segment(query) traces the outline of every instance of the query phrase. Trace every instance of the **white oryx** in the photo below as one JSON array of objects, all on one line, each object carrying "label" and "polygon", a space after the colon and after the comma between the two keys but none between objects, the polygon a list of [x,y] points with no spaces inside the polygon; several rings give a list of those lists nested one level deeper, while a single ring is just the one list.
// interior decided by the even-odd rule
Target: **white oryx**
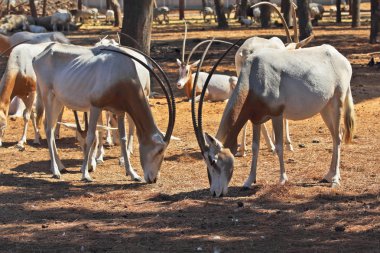
[{"label": "white oryx", "polygon": [[[54,177],[60,178],[60,172],[64,167],[58,156],[53,133],[59,112],[63,106],[79,111],[90,111],[90,116],[85,148],[83,164],[81,168],[83,180],[92,181],[88,172],[90,159],[94,150],[95,134],[98,119],[103,109],[111,111],[118,115],[118,127],[120,136],[121,150],[124,158],[127,174],[131,176],[134,181],[141,179],[131,166],[127,152],[124,120],[126,112],[130,115],[136,125],[140,146],[140,159],[144,174],[145,181],[149,183],[155,183],[174,126],[175,108],[175,102],[168,83],[164,88],[170,90],[168,97],[169,115],[169,123],[165,138],[156,125],[141,84],[141,77],[149,76],[146,72],[154,72],[146,65],[141,65],[146,57],[130,49],[126,49],[113,46],[102,46],[91,48],[69,45],[65,45],[56,43],[47,47],[32,63],[37,76],[38,88],[46,109],[46,123],[45,127],[51,160],[51,168]],[[157,79],[163,87],[161,80]]]},{"label": "white oryx", "polygon": [[66,29],[68,33],[70,30],[70,24],[72,19],[72,15],[71,14],[68,10],[58,9],[57,12],[54,13],[51,18],[51,24],[53,28],[53,31],[57,31],[57,25],[61,25],[62,27],[62,31],[64,31],[66,25]]},{"label": "white oryx", "polygon": [[[184,89],[187,97],[191,102],[192,92],[191,94],[194,84],[196,89],[196,93],[199,94],[202,90],[207,77],[208,73],[204,72],[200,72],[197,83],[195,85],[194,83],[195,73],[192,72],[192,68],[197,66],[200,60],[198,60],[191,64],[189,62],[194,51],[200,45],[198,44],[189,55],[187,61],[185,61],[185,49],[187,34],[187,24],[185,21],[185,35],[183,43],[182,52],[182,60],[176,59],[179,69],[178,71],[179,75],[177,80],[176,85],[178,89]],[[220,101],[224,101],[228,99],[236,85],[237,81],[237,77],[227,75],[217,74],[211,77],[210,83],[206,92],[205,99],[213,102]],[[199,96],[197,96],[195,101],[199,101]]]},{"label": "white oryx", "polygon": [[[280,164],[280,183],[283,184],[288,180],[285,171],[283,156],[283,118],[294,120],[308,119],[319,112],[331,133],[333,140],[333,153],[330,168],[324,179],[332,183],[333,187],[340,184],[340,148],[342,138],[340,124],[341,116],[344,115],[345,134],[343,139],[347,142],[352,141],[355,122],[353,101],[350,86],[352,71],[349,61],[333,47],[329,45],[320,46],[296,50],[263,48],[247,56],[245,63],[242,67],[237,86],[227,104],[217,133],[215,138],[202,132],[201,120],[197,121],[196,134],[201,147],[202,153],[207,165],[212,193],[217,196],[227,193],[228,185],[232,175],[234,163],[234,158],[233,154],[237,148],[237,135],[249,119],[254,125],[252,150],[253,154],[250,174],[243,187],[251,187],[251,184],[256,182],[256,171],[260,140],[260,125],[271,118],[275,133],[276,149]],[[198,115],[200,120],[202,115]]]},{"label": "white oryx", "polygon": [[[27,127],[30,118],[32,118],[35,134],[34,143],[40,143],[39,127],[41,122],[43,112],[40,108],[36,108],[37,114],[37,123],[34,114],[32,111],[36,96],[36,77],[32,65],[32,59],[45,49],[46,44],[43,45],[39,44],[39,41],[45,42],[57,39],[62,42],[70,42],[60,33],[51,33],[46,36],[25,32],[21,32],[19,36],[16,37],[17,34],[11,37],[11,44],[17,45],[12,51],[7,62],[7,66],[0,83],[0,147],[7,123],[7,119],[10,102],[16,96],[22,99],[25,105],[25,110],[23,111],[24,123],[23,135],[17,145],[18,148],[23,148],[26,141]],[[20,43],[25,42],[25,44],[18,45],[13,41],[16,41]],[[31,44],[36,44],[32,48]],[[6,53],[7,49],[3,52]]]}]

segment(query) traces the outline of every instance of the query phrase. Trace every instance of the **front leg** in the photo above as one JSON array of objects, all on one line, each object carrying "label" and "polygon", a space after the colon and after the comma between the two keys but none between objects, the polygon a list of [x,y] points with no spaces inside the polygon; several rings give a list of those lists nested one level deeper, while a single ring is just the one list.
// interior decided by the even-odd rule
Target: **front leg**
[{"label": "front leg", "polygon": [[266,144],[268,148],[271,152],[275,152],[275,147],[271,139],[267,128],[265,123],[263,124],[262,125],[263,133]]},{"label": "front leg", "polygon": [[252,150],[252,157],[251,168],[250,173],[248,178],[245,182],[243,186],[245,188],[250,188],[252,184],[252,183],[256,183],[256,178],[257,164],[259,151],[260,145],[260,141],[261,125],[254,124],[253,127],[253,131]]},{"label": "front leg", "polygon": [[23,134],[20,140],[16,146],[16,147],[20,149],[24,149],[24,145],[26,142],[26,137],[27,133],[28,123],[31,117],[32,110],[33,104],[35,100],[36,96],[36,93],[34,92],[33,92],[26,97],[23,97],[22,99],[25,105],[25,109],[23,113],[24,124],[23,133]]},{"label": "front leg", "polygon": [[118,127],[119,131],[120,141],[121,152],[124,159],[124,163],[126,170],[126,174],[131,176],[132,180],[140,182],[142,181],[142,178],[135,172],[130,163],[130,161],[127,150],[126,141],[127,143],[126,137],[125,122],[124,124],[125,113],[121,114],[123,115],[118,116]]},{"label": "front leg", "polygon": [[286,149],[290,151],[293,151],[294,150],[292,145],[291,142],[289,130],[289,124],[287,119],[284,120],[285,125],[286,139],[285,143],[286,145]]},{"label": "front leg", "polygon": [[286,174],[285,169],[283,158],[283,115],[272,118],[272,122],[275,135],[275,148],[279,159],[280,167],[280,184],[283,186],[288,179]]}]

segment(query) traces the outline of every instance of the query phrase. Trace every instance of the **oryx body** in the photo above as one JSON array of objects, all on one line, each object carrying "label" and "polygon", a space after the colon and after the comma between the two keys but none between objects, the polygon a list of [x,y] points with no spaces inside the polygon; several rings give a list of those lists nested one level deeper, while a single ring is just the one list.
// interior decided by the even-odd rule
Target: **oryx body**
[{"label": "oryx body", "polygon": [[354,108],[350,86],[352,71],[349,61],[333,47],[328,45],[295,50],[263,48],[248,56],[242,68],[238,83],[225,109],[216,137],[207,136],[206,140],[209,146],[204,155],[211,178],[211,190],[218,196],[227,192],[227,187],[233,171],[233,157],[230,153],[237,149],[237,137],[240,130],[249,119],[254,125],[253,148],[253,155],[250,175],[243,186],[250,187],[252,183],[256,182],[256,168],[259,149],[260,131],[260,124],[272,119],[275,133],[276,149],[280,163],[280,183],[284,184],[287,179],[284,166],[283,155],[283,119],[300,120],[309,118],[316,114],[320,113],[331,133],[333,140],[333,153],[330,168],[324,178],[334,186],[338,185],[340,180],[339,164],[340,160],[340,148],[342,136],[340,134],[340,119],[344,114],[345,136],[345,142],[352,141],[354,126]]},{"label": "oryx body", "polygon": [[[140,178],[130,164],[126,148],[126,141],[124,121],[125,111],[129,114],[136,125],[140,146],[140,159],[144,172],[145,180],[150,183],[156,181],[168,141],[167,136],[163,137],[155,123],[144,93],[141,82],[148,77],[147,70],[122,53],[127,52],[142,61],[146,60],[143,56],[131,50],[110,46],[102,46],[90,48],[69,45],[53,44],[45,49],[32,63],[37,76],[38,87],[46,109],[46,130],[51,160],[51,169],[55,177],[60,177],[60,171],[64,168],[58,157],[53,134],[51,134],[56,124],[58,111],[64,106],[77,111],[90,111],[90,116],[82,169],[82,179],[91,181],[88,171],[89,159],[92,155],[97,121],[103,109],[111,111],[118,115],[118,125],[122,152],[127,172],[134,179]],[[174,114],[169,114],[170,119]]]}]

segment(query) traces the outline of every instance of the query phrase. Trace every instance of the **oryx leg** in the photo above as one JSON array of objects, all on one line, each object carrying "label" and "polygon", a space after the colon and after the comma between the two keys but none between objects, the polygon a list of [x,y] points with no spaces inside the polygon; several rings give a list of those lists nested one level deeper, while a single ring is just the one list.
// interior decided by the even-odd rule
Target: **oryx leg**
[{"label": "oryx leg", "polygon": [[142,181],[142,179],[134,170],[131,165],[127,149],[126,142],[127,142],[126,138],[126,134],[124,118],[125,118],[125,113],[122,113],[124,114],[118,116],[118,127],[119,131],[120,141],[121,152],[124,159],[124,165],[126,169],[126,174],[131,176],[132,180],[137,181]]},{"label": "oryx leg", "polygon": [[26,143],[26,139],[27,133],[28,123],[31,117],[32,109],[34,101],[36,97],[36,93],[34,92],[33,92],[27,96],[22,98],[23,101],[25,105],[25,108],[23,114],[24,125],[22,137],[21,138],[16,146],[16,147],[20,149],[24,148],[24,144]]},{"label": "oryx leg", "polygon": [[247,154],[245,153],[246,147],[246,134],[248,123],[248,121],[244,126],[241,132],[241,142],[240,147],[238,151],[235,155],[237,157],[243,157]]},{"label": "oryx leg", "polygon": [[324,121],[329,129],[333,140],[333,151],[331,163],[330,168],[328,172],[324,177],[324,179],[331,183],[332,183],[332,187],[337,187],[340,183],[340,170],[339,166],[340,162],[340,149],[342,137],[340,133],[340,120],[342,112],[342,103],[339,99],[339,101],[333,101],[328,104],[321,112],[322,117]]},{"label": "oryx leg", "polygon": [[94,171],[96,167],[96,161],[94,165],[91,158],[93,157],[94,151],[96,148],[96,136],[97,138],[96,128],[98,119],[102,111],[100,108],[94,107],[92,106],[90,109],[90,113],[88,129],[84,150],[84,160],[81,168],[82,176],[82,180],[87,181],[92,181],[92,179],[89,174],[89,167],[91,166]]},{"label": "oryx leg", "polygon": [[279,159],[280,167],[280,184],[283,185],[288,179],[286,174],[285,169],[283,158],[283,116],[281,115],[282,116],[273,117],[272,120],[273,128],[275,135],[275,149],[277,153]]},{"label": "oryx leg", "polygon": [[33,110],[31,113],[31,118],[33,126],[34,131],[34,135],[35,137],[33,141],[34,144],[40,144],[41,135],[40,134],[40,129],[38,128],[37,121],[37,117],[35,112]]},{"label": "oryx leg", "polygon": [[252,150],[252,160],[250,173],[248,178],[245,182],[243,186],[245,188],[250,188],[252,184],[252,183],[256,183],[256,174],[258,157],[260,145],[260,141],[261,125],[258,125],[254,124],[253,127],[253,131]]},{"label": "oryx leg", "polygon": [[262,128],[265,141],[268,148],[271,152],[275,152],[275,147],[270,137],[266,124],[264,123],[261,128]]},{"label": "oryx leg", "polygon": [[[98,137],[96,141],[97,142],[96,145],[97,149],[95,153],[96,155],[95,160],[97,164],[100,164],[104,162],[104,155],[105,153],[103,144],[104,144],[103,138],[104,136],[104,132],[101,128],[101,130],[98,130]],[[99,125],[103,125],[103,115],[101,112],[98,122]]]},{"label": "oryx leg", "polygon": [[285,119],[284,121],[285,127],[286,138],[285,143],[286,145],[286,149],[290,151],[293,151],[293,147],[291,143],[289,131],[289,125],[288,120]]},{"label": "oryx leg", "polygon": [[51,161],[51,170],[54,177],[59,179],[61,176],[60,171],[64,169],[64,167],[60,160],[57,152],[56,147],[55,141],[53,133],[56,125],[58,116],[64,106],[56,99],[54,94],[48,93],[44,100],[46,111],[46,115],[45,130]]},{"label": "oryx leg", "polygon": [[133,141],[135,129],[135,125],[133,119],[127,114],[126,114],[128,125],[128,137],[127,150],[129,158],[131,153],[132,155],[133,153]]},{"label": "oryx leg", "polygon": [[[59,139],[60,135],[60,129],[61,125],[59,124],[57,124],[55,130],[55,138],[58,139]],[[58,122],[62,122],[62,119],[64,111],[64,107],[62,107],[62,109],[58,117]]]}]

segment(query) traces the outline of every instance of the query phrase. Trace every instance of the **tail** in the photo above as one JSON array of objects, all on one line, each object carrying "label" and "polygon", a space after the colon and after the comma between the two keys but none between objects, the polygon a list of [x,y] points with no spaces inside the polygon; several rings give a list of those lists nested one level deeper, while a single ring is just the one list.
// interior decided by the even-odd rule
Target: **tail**
[{"label": "tail", "polygon": [[345,127],[344,138],[345,143],[349,143],[352,142],[354,134],[355,128],[355,114],[353,100],[350,87],[349,86],[346,96],[344,104],[344,123]]}]

